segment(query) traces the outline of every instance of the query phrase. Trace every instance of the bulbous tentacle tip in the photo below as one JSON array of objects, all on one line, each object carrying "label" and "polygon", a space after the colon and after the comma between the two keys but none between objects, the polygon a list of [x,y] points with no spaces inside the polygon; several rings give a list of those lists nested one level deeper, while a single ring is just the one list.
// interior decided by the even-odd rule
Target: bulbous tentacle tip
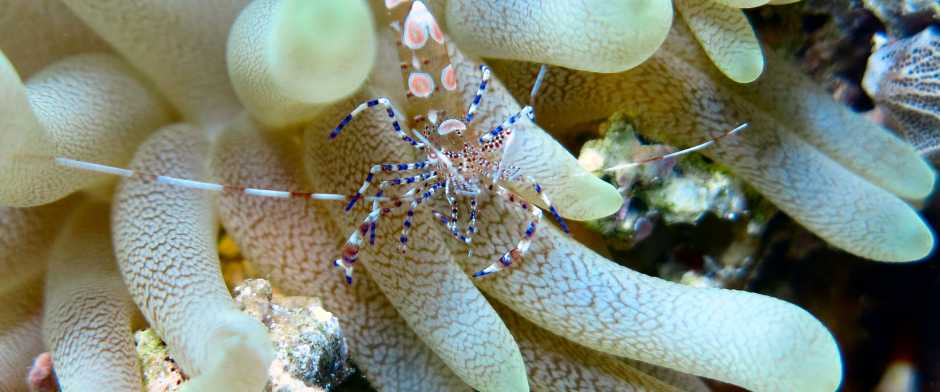
[{"label": "bulbous tentacle tip", "polygon": [[617,212],[624,205],[624,199],[614,186],[597,178],[592,176],[595,181],[589,181],[584,188],[584,197],[580,200],[580,204],[591,206],[590,210],[578,218],[581,220],[590,220],[597,219],[611,215]]},{"label": "bulbous tentacle tip", "polygon": [[841,355],[838,345],[834,337],[825,326],[808,312],[792,304],[797,313],[801,313],[804,319],[802,323],[794,323],[788,327],[803,331],[801,350],[786,358],[782,361],[784,365],[789,367],[789,385],[783,389],[792,390],[829,392],[838,390],[843,376],[843,367]]},{"label": "bulbous tentacle tip", "polygon": [[[561,217],[573,220],[586,220],[597,219],[614,213],[619,210],[624,201],[617,189],[610,184],[600,179],[580,166],[575,158],[547,133],[540,129],[534,127],[518,133],[505,151],[503,159],[504,164],[518,168],[520,177],[530,177],[538,183],[554,204]],[[513,190],[526,199],[548,209],[532,188],[514,185]]]},{"label": "bulbous tentacle tip", "polygon": [[912,177],[916,177],[915,182],[910,188],[909,198],[910,197],[915,200],[924,200],[932,194],[937,184],[937,172],[925,161],[920,161],[923,163],[919,169],[919,173],[915,173]]},{"label": "bulbous tentacle tip", "polygon": [[747,84],[755,81],[762,75],[764,68],[764,59],[761,51],[755,51],[751,53],[728,63],[734,64],[721,69],[729,78],[738,83]]},{"label": "bulbous tentacle tip", "polygon": [[[573,2],[562,0],[552,0],[539,2],[490,0],[480,1],[452,0],[446,4],[446,18],[449,32],[463,50],[478,56],[553,64],[584,71],[612,73],[625,71],[641,63],[652,55],[664,41],[672,24],[673,14],[672,0],[592,0]],[[584,24],[585,15],[590,15],[594,23]]]},{"label": "bulbous tentacle tip", "polygon": [[818,319],[808,311],[796,305],[786,304],[794,309],[793,312],[800,321],[796,321],[790,326],[798,333],[803,344],[794,347],[800,347],[799,352],[790,359],[790,363],[793,367],[794,378],[798,380],[802,378],[808,380],[807,389],[797,388],[795,390],[823,390],[834,391],[838,389],[843,376],[843,366],[841,352],[837,341],[829,329]]},{"label": "bulbous tentacle tip", "polygon": [[676,7],[710,59],[727,77],[739,83],[749,83],[758,79],[764,68],[764,58],[760,44],[746,16],[739,8],[754,2],[744,1],[701,2],[685,0],[676,0]]},{"label": "bulbous tentacle tip", "polygon": [[262,390],[268,379],[268,369],[274,359],[274,350],[265,327],[257,321],[242,313],[234,310],[219,318],[219,325],[210,337],[207,347],[212,351],[208,353],[208,363],[201,373],[184,385],[183,391],[199,391]]},{"label": "bulbous tentacle tip", "polygon": [[[350,94],[362,85],[372,68],[376,55],[376,40],[372,18],[363,0],[347,1],[329,0],[325,1],[259,0],[249,4],[236,19],[229,36],[226,56],[229,75],[238,97],[252,115],[267,126],[274,128],[284,128],[311,120],[327,104]],[[330,138],[337,136],[340,126]]]},{"label": "bulbous tentacle tip", "polygon": [[368,5],[362,0],[334,0],[310,2],[303,0],[283,0],[277,2],[271,33],[272,43],[268,54],[274,82],[285,95],[306,102],[330,102],[351,94],[365,81],[374,63],[376,54],[376,41],[374,24]]},{"label": "bulbous tentacle tip", "polygon": [[557,213],[564,218],[579,221],[599,219],[615,213],[623,206],[624,200],[621,194],[614,186],[583,170],[577,169],[570,173],[559,171],[562,175],[559,183],[555,184],[548,190],[557,208]]},{"label": "bulbous tentacle tip", "polygon": [[912,211],[911,212],[912,217],[904,222],[898,222],[896,227],[887,228],[887,232],[892,234],[891,240],[898,246],[892,247],[882,247],[888,254],[876,259],[880,261],[891,262],[912,262],[924,260],[932,253],[936,242],[934,233],[929,226],[922,218]]},{"label": "bulbous tentacle tip", "polygon": [[881,177],[876,184],[903,199],[910,201],[924,201],[933,193],[937,183],[937,173],[930,163],[919,154],[917,146],[913,145],[908,149],[909,141],[900,141],[899,144],[903,144],[906,150],[904,156],[896,155],[895,159],[904,161],[904,166],[900,166],[899,172],[904,174],[890,177]]},{"label": "bulbous tentacle tip", "polygon": [[25,85],[20,82],[16,72],[5,58],[0,59],[0,127],[6,131],[0,137],[0,182],[11,185],[0,188],[0,204],[21,207],[27,207],[51,203],[79,190],[101,185],[109,179],[96,174],[64,170],[54,164],[52,158],[65,154],[70,158],[86,159],[108,164],[124,164],[130,157],[130,148],[142,140],[147,134],[170,119],[169,108],[161,98],[142,81],[124,60],[109,54],[80,54],[63,59],[46,67],[31,77]]}]

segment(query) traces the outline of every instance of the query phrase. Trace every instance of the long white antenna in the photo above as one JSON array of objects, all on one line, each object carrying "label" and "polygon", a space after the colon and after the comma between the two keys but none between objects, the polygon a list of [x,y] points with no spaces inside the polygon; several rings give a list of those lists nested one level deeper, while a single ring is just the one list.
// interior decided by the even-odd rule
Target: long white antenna
[{"label": "long white antenna", "polygon": [[548,64],[542,64],[532,88],[530,94],[529,106],[535,108],[535,100],[543,82],[548,70]]},{"label": "long white antenna", "polygon": [[[253,196],[287,199],[293,198],[298,199],[348,201],[350,197],[340,194],[301,192],[282,190],[276,190],[228,185],[169,176],[158,175],[92,162],[62,157],[55,157],[54,161],[57,165],[68,168],[119,176],[127,178],[135,178],[148,182],[183,188],[215,192],[228,192],[241,193]],[[370,201],[388,201],[389,197],[369,197],[363,199]]]},{"label": "long white antenna", "polygon": [[707,148],[715,143],[722,138],[733,135],[748,127],[749,123],[744,123],[726,133],[698,145],[664,155],[652,158],[617,165],[603,170],[605,172],[610,172],[632,167],[656,161],[668,159],[684,155]]}]

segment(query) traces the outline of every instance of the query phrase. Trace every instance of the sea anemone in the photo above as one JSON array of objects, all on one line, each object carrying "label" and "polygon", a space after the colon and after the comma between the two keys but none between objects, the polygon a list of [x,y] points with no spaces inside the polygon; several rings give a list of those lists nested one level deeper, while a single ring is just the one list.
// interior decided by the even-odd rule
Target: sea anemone
[{"label": "sea anemone", "polygon": [[[385,80],[399,68],[382,54],[394,47],[370,35],[375,23],[363,1],[229,1],[64,1],[28,29],[43,29],[54,23],[88,26],[112,48],[114,53],[69,55],[85,50],[23,50],[0,63],[3,145],[0,149],[2,215],[23,223],[1,226],[0,239],[25,252],[4,254],[0,261],[10,282],[0,294],[1,380],[22,380],[23,359],[38,355],[38,306],[46,307],[42,330],[56,363],[63,363],[63,386],[79,388],[89,379],[113,378],[137,386],[136,363],[125,355],[131,337],[126,304],[130,297],[190,379],[191,390],[259,390],[273,353],[263,325],[238,311],[222,280],[216,246],[217,218],[266,277],[284,292],[322,297],[325,307],[340,318],[353,358],[376,388],[384,390],[430,390],[621,389],[630,386],[655,390],[700,384],[680,372],[713,378],[756,390],[834,390],[841,380],[841,363],[834,339],[820,322],[797,306],[766,296],[740,291],[688,287],[639,274],[607,260],[552,226],[544,227],[520,265],[481,280],[468,277],[515,244],[525,227],[522,212],[494,198],[481,199],[480,230],[471,252],[444,233],[429,214],[418,213],[408,253],[399,252],[393,225],[382,224],[374,247],[365,247],[361,258],[366,270],[348,287],[330,264],[357,215],[340,212],[342,206],[208,193],[125,178],[117,187],[107,177],[54,166],[51,156],[89,160],[164,175],[257,186],[349,194],[375,162],[413,162],[413,152],[396,140],[383,113],[363,112],[337,141],[327,142],[328,131],[356,104],[374,96],[400,96]],[[812,201],[804,210],[830,211],[835,201],[806,196],[804,192],[826,192],[826,186],[856,186],[858,218],[832,225],[873,240],[870,248],[883,251],[885,228],[872,225],[900,216],[902,224],[920,221],[908,206],[792,136],[778,136],[793,147],[777,160],[738,147],[774,141],[770,130],[746,135],[714,150],[718,158],[743,158],[735,170],[754,184],[803,184],[816,174],[787,163],[808,161],[841,174],[785,194],[799,198],[774,200],[784,207]],[[526,124],[517,133],[519,153],[512,163],[544,185],[565,218],[595,219],[620,208],[615,189],[580,168],[574,158],[540,127]],[[655,117],[657,127],[679,132],[687,140],[734,122],[766,119],[758,111],[737,111],[741,103],[690,110],[668,106],[689,103],[664,93],[643,96],[680,115]],[[503,85],[495,80],[480,111],[479,126],[493,126],[520,108]],[[691,62],[671,69],[654,60],[656,83],[687,77],[708,94],[713,82]],[[452,57],[465,98],[472,96],[477,80],[475,61],[455,50]],[[43,69],[22,83],[13,66],[27,58]],[[479,19],[481,27],[517,23],[503,14]],[[559,48],[575,51],[580,34],[559,36]],[[924,180],[896,192],[923,198]],[[124,292],[108,259],[112,247]],[[655,368],[618,358],[630,358],[678,371]],[[875,216],[864,207],[894,208]],[[581,108],[560,102],[559,114]],[[76,373],[75,369],[108,369],[106,373]],[[57,236],[51,255],[40,248]],[[451,1],[447,7],[470,6],[475,2]],[[304,15],[319,15],[318,23],[304,23]],[[614,62],[640,62],[631,54]],[[99,202],[110,201],[110,219]],[[520,73],[504,72],[515,83]],[[47,297],[39,300],[43,279]],[[85,306],[112,311],[81,311]],[[711,122],[698,123],[704,112]]]}]

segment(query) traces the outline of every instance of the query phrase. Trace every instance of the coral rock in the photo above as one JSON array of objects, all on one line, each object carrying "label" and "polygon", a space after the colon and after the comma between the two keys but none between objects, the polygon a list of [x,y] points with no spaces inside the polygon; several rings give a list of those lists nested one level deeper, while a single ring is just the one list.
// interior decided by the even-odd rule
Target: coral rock
[{"label": "coral rock", "polygon": [[348,362],[348,349],[337,319],[333,315],[322,308],[319,300],[307,297],[284,297],[274,294],[269,282],[261,279],[250,279],[235,287],[236,300],[245,312],[258,319],[268,327],[275,349],[276,358],[269,370],[270,380],[269,386],[271,391],[304,391],[331,390],[345,379],[351,372]]},{"label": "coral rock", "polygon": [[174,392],[180,390],[182,384],[186,378],[177,364],[170,357],[166,345],[152,329],[148,329],[134,333],[137,356],[142,368],[142,374],[146,392]]}]

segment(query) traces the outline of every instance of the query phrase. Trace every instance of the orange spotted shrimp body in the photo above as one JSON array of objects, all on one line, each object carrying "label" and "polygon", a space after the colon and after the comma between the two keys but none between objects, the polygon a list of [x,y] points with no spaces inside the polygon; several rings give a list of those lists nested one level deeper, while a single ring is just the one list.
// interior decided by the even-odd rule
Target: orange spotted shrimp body
[{"label": "orange spotted shrimp body", "polygon": [[[372,167],[361,186],[346,205],[347,212],[363,197],[379,176],[392,177],[380,181],[371,199],[373,203],[371,211],[347,240],[335,265],[344,268],[347,281],[351,282],[353,269],[365,237],[373,245],[377,221],[395,207],[407,207],[399,241],[403,252],[407,249],[412,219],[418,208],[434,197],[444,197],[450,208],[449,215],[435,210],[431,212],[457,240],[470,245],[477,230],[477,214],[478,197],[485,192],[493,192],[527,211],[530,217],[519,242],[489,266],[473,275],[479,277],[504,269],[525,255],[541,221],[542,211],[501,185],[510,182],[533,187],[563,230],[568,231],[567,226],[540,185],[530,177],[520,176],[517,169],[503,164],[503,154],[512,142],[514,126],[520,121],[534,121],[534,109],[528,105],[493,129],[483,130],[473,126],[474,118],[487,89],[492,71],[484,65],[480,66],[481,79],[474,98],[466,106],[466,115],[459,115],[465,105],[458,90],[457,75],[448,55],[448,39],[424,2],[420,0],[386,0],[385,4],[392,17],[391,29],[398,35],[398,49],[407,101],[403,116],[392,105],[388,98],[377,98],[362,103],[340,121],[328,137],[335,138],[359,114],[371,108],[383,110],[387,113],[391,130],[404,143],[418,150],[423,159],[416,162],[377,164]],[[466,201],[469,214],[463,223],[459,216],[459,205]],[[401,117],[411,119],[418,127],[407,130],[402,127]],[[395,201],[392,207],[382,203],[386,199]],[[396,188],[404,190],[389,195]]]}]

